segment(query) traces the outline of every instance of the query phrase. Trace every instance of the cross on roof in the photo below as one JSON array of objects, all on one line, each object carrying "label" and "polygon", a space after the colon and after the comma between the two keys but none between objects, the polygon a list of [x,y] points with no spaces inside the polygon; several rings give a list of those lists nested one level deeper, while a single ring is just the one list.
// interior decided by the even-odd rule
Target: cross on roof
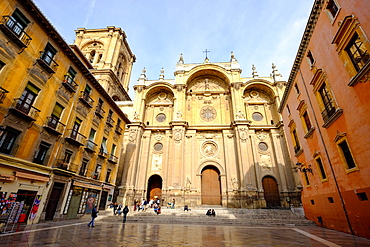
[{"label": "cross on roof", "polygon": [[206,59],[208,59],[207,54],[209,52],[211,52],[206,49],[207,50],[203,51],[203,53],[206,53]]}]

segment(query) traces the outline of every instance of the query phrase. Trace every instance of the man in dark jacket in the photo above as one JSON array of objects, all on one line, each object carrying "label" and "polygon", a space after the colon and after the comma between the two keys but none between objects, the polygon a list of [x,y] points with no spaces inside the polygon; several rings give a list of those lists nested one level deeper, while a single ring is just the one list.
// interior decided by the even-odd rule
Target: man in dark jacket
[{"label": "man in dark jacket", "polygon": [[97,206],[94,206],[91,213],[92,220],[90,222],[87,226],[90,227],[91,224],[91,227],[94,227],[94,222],[95,218],[99,215],[98,214]]},{"label": "man in dark jacket", "polygon": [[129,211],[129,209],[127,205],[126,204],[123,210],[122,209],[123,217],[123,223],[127,222],[126,221],[126,218]]}]

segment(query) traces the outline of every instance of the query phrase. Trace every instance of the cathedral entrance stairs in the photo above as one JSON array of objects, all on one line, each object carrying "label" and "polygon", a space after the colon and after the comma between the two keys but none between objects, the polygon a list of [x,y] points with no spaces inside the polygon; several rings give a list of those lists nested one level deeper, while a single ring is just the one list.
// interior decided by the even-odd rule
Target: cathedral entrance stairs
[{"label": "cathedral entrance stairs", "polygon": [[[139,222],[174,223],[179,224],[183,223],[200,224],[215,224],[246,225],[283,226],[299,226],[316,225],[311,221],[307,220],[304,216],[295,214],[290,209],[246,209],[226,208],[218,206],[204,206],[200,207],[192,208],[188,211],[184,211],[183,208],[174,208],[174,209],[163,207],[161,210],[161,214],[157,215],[152,208],[149,208],[145,211],[133,211],[132,207],[127,217],[127,222]],[[112,209],[107,209],[107,210],[99,212],[99,219],[106,221],[121,221],[123,216],[113,215]],[[213,208],[216,213],[215,217],[205,215],[209,208]]]}]

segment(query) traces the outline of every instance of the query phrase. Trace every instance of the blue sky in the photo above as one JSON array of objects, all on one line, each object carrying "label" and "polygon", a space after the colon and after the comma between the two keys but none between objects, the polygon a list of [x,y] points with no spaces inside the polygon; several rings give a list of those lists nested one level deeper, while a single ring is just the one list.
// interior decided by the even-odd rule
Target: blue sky
[{"label": "blue sky", "polygon": [[250,77],[252,72],[252,64],[256,66],[259,76],[269,76],[272,70],[271,66],[272,62],[287,81],[314,0],[111,0],[107,1],[97,0],[67,0],[61,1],[33,0],[69,44],[73,43],[75,36],[74,30],[78,28],[104,28],[108,26],[121,27],[126,33],[128,42],[136,58],[131,76],[129,94],[133,98],[134,92],[133,88],[143,68],[146,67],[148,79],[155,80],[159,78],[161,67],[165,72],[165,80],[174,78],[173,73],[180,54],[183,53],[185,63],[202,63],[205,58],[204,50],[209,49],[208,57],[211,62],[225,62],[230,60],[230,52],[233,51],[242,68],[242,77]]}]

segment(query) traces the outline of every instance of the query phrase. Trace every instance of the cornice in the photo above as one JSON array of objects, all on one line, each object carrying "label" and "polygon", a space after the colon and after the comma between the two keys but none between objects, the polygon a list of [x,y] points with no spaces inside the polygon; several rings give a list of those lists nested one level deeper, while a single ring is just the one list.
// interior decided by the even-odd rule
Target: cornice
[{"label": "cornice", "polygon": [[285,105],[293,84],[298,72],[305,53],[316,25],[318,19],[322,9],[325,0],[316,0],[311,11],[304,33],[299,46],[297,54],[294,61],[290,75],[288,80],[287,85],[282,98],[281,103],[278,110],[281,114]]}]

